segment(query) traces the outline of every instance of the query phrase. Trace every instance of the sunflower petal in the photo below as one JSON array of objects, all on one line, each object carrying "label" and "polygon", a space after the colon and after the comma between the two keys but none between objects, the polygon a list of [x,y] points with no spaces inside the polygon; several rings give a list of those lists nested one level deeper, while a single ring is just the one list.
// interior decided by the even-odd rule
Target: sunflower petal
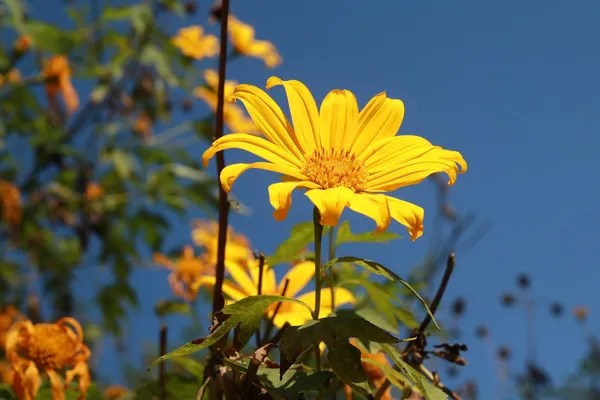
[{"label": "sunflower petal", "polygon": [[310,282],[314,275],[315,271],[315,263],[312,261],[304,261],[296,264],[289,270],[281,280],[279,292],[282,292],[286,279],[288,282],[285,294],[286,297],[294,297]]},{"label": "sunflower petal", "polygon": [[277,77],[273,76],[268,79],[266,88],[270,89],[275,86],[279,85],[283,85],[287,96],[294,129],[300,142],[303,146],[304,152],[311,155],[315,150],[321,147],[319,133],[319,114],[316,103],[309,89],[302,83],[296,80],[292,80],[284,81]]},{"label": "sunflower petal", "polygon": [[355,212],[362,214],[374,220],[377,224],[377,228],[374,233],[377,234],[386,230],[391,222],[391,218],[386,196],[382,194],[355,193],[350,199],[348,207]]},{"label": "sunflower petal", "polygon": [[302,165],[298,159],[292,156],[287,152],[269,141],[255,135],[244,133],[230,133],[214,141],[211,146],[203,153],[202,158],[205,168],[209,161],[217,152],[235,148],[247,151],[275,164],[285,165],[294,168],[300,168]]},{"label": "sunflower petal", "polygon": [[436,147],[422,137],[411,135],[403,135],[390,138],[385,138],[372,143],[357,157],[364,162],[366,168],[372,168],[385,163],[391,160],[397,164],[403,160],[409,160],[427,152]]},{"label": "sunflower petal", "polygon": [[318,209],[320,213],[321,217],[320,221],[321,225],[337,226],[340,217],[345,207],[347,206],[350,199],[354,193],[351,189],[344,187],[335,187],[337,188],[325,189],[318,189],[310,190],[305,193]]},{"label": "sunflower petal", "polygon": [[304,180],[309,179],[303,175],[295,168],[291,168],[287,166],[264,162],[257,162],[250,164],[240,163],[227,166],[222,170],[220,177],[221,184],[225,192],[229,193],[233,184],[241,174],[249,169],[260,169],[280,173],[297,179]]},{"label": "sunflower petal", "polygon": [[281,109],[273,99],[265,92],[259,88],[251,85],[243,84],[239,84],[235,89],[231,97],[234,102],[237,99],[241,100],[245,106],[251,118],[263,134],[272,142],[298,159],[304,159],[294,130]]},{"label": "sunflower petal", "polygon": [[292,202],[291,195],[293,190],[299,187],[304,187],[310,189],[316,189],[320,186],[308,181],[300,181],[295,180],[291,181],[281,182],[270,185],[268,189],[270,202],[275,210],[273,214],[274,218],[278,221],[281,221],[285,219],[289,211]]},{"label": "sunflower petal", "polygon": [[385,91],[372,99],[359,114],[358,131],[357,140],[353,143],[353,148],[357,153],[361,153],[361,149],[365,149],[371,144],[381,139],[394,137],[399,130],[403,120],[404,114],[404,105],[402,101],[398,99],[385,98]]},{"label": "sunflower petal", "polygon": [[[248,294],[228,280],[223,280],[222,292],[233,300],[238,301],[244,298],[248,297]],[[217,279],[213,276],[201,276],[190,286],[191,290],[195,292],[202,286],[214,286]]]},{"label": "sunflower petal", "polygon": [[280,328],[287,322],[292,326],[299,326],[312,319],[311,313],[309,312],[307,308],[302,305],[293,303],[286,303],[285,307],[278,312],[273,321],[274,325]]},{"label": "sunflower petal", "polygon": [[[334,287],[335,305],[336,307],[344,304],[352,304],[356,303],[356,299],[350,291],[344,288]],[[325,288],[321,290],[320,318],[324,317],[328,315],[333,311],[332,304],[331,288]],[[296,298],[311,307],[310,308],[314,310],[315,304],[315,292],[311,291]]]},{"label": "sunflower petal", "polygon": [[257,285],[256,285],[248,274],[246,270],[239,266],[235,263],[231,263],[228,267],[227,271],[229,272],[232,278],[243,291],[248,295],[257,295],[258,293]]},{"label": "sunflower petal", "polygon": [[338,90],[337,89],[329,92],[321,104],[320,113],[320,135],[323,149],[349,149],[355,138],[357,132],[358,120],[358,107],[356,98],[353,93],[347,90]]},{"label": "sunflower petal", "polygon": [[407,227],[413,241],[420,237],[423,232],[423,226],[424,212],[423,208],[412,203],[408,202],[388,196],[386,196],[392,218],[401,224]]}]

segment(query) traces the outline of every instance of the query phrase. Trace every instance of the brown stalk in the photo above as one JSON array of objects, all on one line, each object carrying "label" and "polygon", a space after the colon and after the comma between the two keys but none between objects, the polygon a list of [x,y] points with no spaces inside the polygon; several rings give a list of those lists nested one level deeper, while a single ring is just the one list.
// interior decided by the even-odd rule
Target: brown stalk
[{"label": "brown stalk", "polygon": [[[165,362],[161,362],[159,366],[159,389],[160,387],[161,400],[166,400],[166,377]],[[166,354],[167,346],[167,325],[161,325],[159,333],[159,356],[162,356]]]},{"label": "brown stalk", "polygon": [[[272,316],[269,320],[267,327],[265,331],[264,340],[265,344],[266,343],[270,342],[269,337],[274,326],[274,319],[276,316],[283,302],[279,302],[276,307]],[[288,287],[289,283],[289,279],[286,279],[281,295],[283,297],[284,297]]]},{"label": "brown stalk", "polygon": [[[262,290],[263,278],[264,271],[265,257],[264,253],[260,252],[262,253],[258,254],[259,264],[258,269],[259,267],[258,281],[257,290],[257,294],[260,295],[262,294]],[[262,342],[260,332],[260,327],[258,328],[256,332],[255,339],[256,337],[256,344],[259,348],[260,347]]]}]

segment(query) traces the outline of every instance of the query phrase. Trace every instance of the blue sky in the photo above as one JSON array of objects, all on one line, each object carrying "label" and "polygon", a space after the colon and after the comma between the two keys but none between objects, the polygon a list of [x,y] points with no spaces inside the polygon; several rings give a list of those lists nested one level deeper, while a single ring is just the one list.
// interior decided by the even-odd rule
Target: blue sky
[{"label": "blue sky", "polygon": [[[599,2],[588,0],[575,2],[549,1],[373,1],[346,0],[281,2],[232,0],[232,13],[256,27],[258,37],[273,41],[284,58],[281,67],[267,71],[258,59],[240,59],[228,66],[228,78],[264,87],[269,75],[301,80],[311,89],[318,103],[330,89],[341,88],[353,90],[361,106],[381,90],[405,102],[406,114],[400,133],[420,135],[443,147],[461,151],[470,167],[451,190],[452,204],[462,212],[473,211],[492,221],[493,227],[486,237],[466,254],[457,253],[457,269],[447,294],[448,299],[460,295],[469,300],[463,324],[468,334],[461,339],[470,346],[462,378],[474,378],[480,385],[481,398],[492,399],[497,388],[495,362],[487,348],[470,334],[476,325],[483,322],[492,330],[495,342],[509,344],[516,353],[524,353],[524,313],[500,308],[499,294],[512,289],[518,272],[532,274],[534,295],[546,302],[555,299],[564,302],[568,312],[578,304],[599,305],[597,258],[598,197],[600,189],[591,172],[597,168],[600,122],[596,115],[600,105],[600,52]],[[311,205],[299,192],[287,220],[279,223],[272,218],[266,187],[278,178],[272,173],[249,171],[234,185],[233,194],[254,211],[249,216],[233,215],[232,225],[250,237],[255,248],[269,253],[294,224],[310,219]],[[569,352],[552,351],[555,344],[582,333],[569,314],[562,319],[551,318],[543,305],[536,314],[538,337],[538,362],[557,378],[572,370],[585,349],[582,341],[575,341]],[[391,267],[399,274],[408,271],[423,257],[427,249],[434,207],[434,185],[427,183],[398,191],[397,196],[423,206],[426,210],[425,235],[416,242],[403,240],[394,245],[369,247],[364,254]],[[169,297],[166,272],[140,270],[133,276],[143,304],[142,313],[132,315],[128,340],[135,349],[141,339],[156,340],[159,321],[150,313],[157,296]],[[371,221],[346,213],[356,230],[366,231],[374,228]],[[174,243],[189,242],[188,225],[174,233]],[[112,356],[100,364],[106,375],[116,377]],[[204,13],[210,3],[202,1],[195,21],[205,25]],[[226,153],[227,162],[247,160],[248,156],[233,152]],[[598,332],[600,325],[591,308],[590,330]],[[285,106],[283,90],[275,88],[272,95]],[[32,1],[38,13],[47,8],[44,0]],[[175,333],[170,346],[183,343]],[[396,224],[391,229],[404,235],[404,229]],[[198,106],[196,112],[207,112]]]}]

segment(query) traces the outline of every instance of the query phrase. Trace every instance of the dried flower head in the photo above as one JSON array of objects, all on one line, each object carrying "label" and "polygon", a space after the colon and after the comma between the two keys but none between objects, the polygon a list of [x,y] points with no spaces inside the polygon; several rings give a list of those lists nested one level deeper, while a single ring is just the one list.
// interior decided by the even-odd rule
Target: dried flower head
[{"label": "dried flower head", "polygon": [[482,339],[486,338],[489,334],[489,331],[487,327],[483,325],[480,325],[476,327],[475,334],[477,338]]},{"label": "dried flower head", "polygon": [[462,297],[457,297],[452,303],[451,308],[451,312],[454,316],[459,317],[463,315],[465,311],[466,303],[464,298]]},{"label": "dried flower head", "polygon": [[503,345],[498,348],[497,355],[498,359],[504,361],[509,359],[511,355],[511,352],[509,347],[505,345]]},{"label": "dried flower head", "polygon": [[517,282],[518,286],[522,289],[527,289],[529,288],[531,284],[531,280],[529,276],[529,275],[522,273],[523,274],[519,274],[517,278]]},{"label": "dried flower head", "polygon": [[561,303],[556,302],[552,304],[551,303],[550,310],[551,314],[556,317],[558,317],[562,315],[563,311],[563,307]]},{"label": "dried flower head", "polygon": [[501,297],[501,304],[506,307],[511,307],[515,305],[516,303],[516,298],[510,293],[504,293]]},{"label": "dried flower head", "polygon": [[[65,389],[76,377],[78,380],[79,400],[85,399],[91,379],[87,362],[90,356],[90,350],[83,342],[83,331],[79,323],[74,318],[63,318],[53,324],[47,323],[34,324],[30,321],[23,321],[15,323],[7,334],[6,347],[6,357],[14,372],[12,387],[17,396],[21,400],[33,400],[36,396],[42,381],[41,373],[45,372],[50,381],[53,400],[61,400],[65,398]],[[60,377],[63,370],[65,381]]]}]

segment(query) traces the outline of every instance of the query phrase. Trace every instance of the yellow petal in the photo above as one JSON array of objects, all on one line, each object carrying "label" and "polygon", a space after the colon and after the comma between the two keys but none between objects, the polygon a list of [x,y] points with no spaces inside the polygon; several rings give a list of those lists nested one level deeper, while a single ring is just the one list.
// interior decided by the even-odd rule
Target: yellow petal
[{"label": "yellow petal", "polygon": [[[282,295],[278,290],[276,282],[276,276],[274,271],[266,262],[263,266],[263,273],[262,282],[261,293],[267,295]],[[254,283],[255,287],[259,287],[258,286],[260,271],[260,265],[259,260],[253,259],[248,261],[248,269]]]},{"label": "yellow petal", "polygon": [[358,107],[356,99],[353,93],[347,90],[336,90],[330,91],[321,104],[320,113],[320,135],[323,149],[349,149],[355,138],[358,125]]},{"label": "yellow petal", "polygon": [[[332,309],[331,288],[325,288],[321,290],[321,300],[319,317],[322,318],[332,313]],[[344,304],[353,304],[357,302],[353,294],[348,290],[344,288],[339,288],[334,288],[335,305],[336,307]],[[315,292],[313,291],[302,295],[297,298],[297,299],[307,304],[313,311],[315,307]]]},{"label": "yellow petal", "polygon": [[225,192],[229,193],[233,184],[242,173],[249,169],[260,169],[280,173],[297,179],[304,180],[308,179],[295,168],[288,167],[288,166],[264,162],[255,162],[257,163],[248,164],[242,163],[226,166],[221,173],[220,178],[221,184]]},{"label": "yellow petal", "polygon": [[235,282],[247,295],[258,295],[258,290],[257,286],[253,281],[246,271],[235,263],[231,263],[228,267],[228,271]]},{"label": "yellow petal", "polygon": [[[243,290],[227,280],[223,280],[222,292],[233,300],[238,301],[244,298],[248,297],[248,294]],[[202,286],[209,286],[213,287],[215,285],[216,279],[214,276],[201,276],[191,285],[190,289],[195,292]]]},{"label": "yellow petal", "polygon": [[314,275],[315,271],[315,263],[312,261],[304,261],[296,264],[289,270],[281,280],[279,292],[283,290],[286,280],[289,281],[286,292],[285,293],[286,297],[294,297],[310,282]]},{"label": "yellow petal", "polygon": [[423,229],[424,209],[412,203],[408,202],[388,196],[387,195],[387,200],[392,218],[401,224],[407,227],[409,233],[413,241],[422,235]]},{"label": "yellow petal", "polygon": [[436,147],[422,137],[411,135],[402,135],[396,137],[378,140],[372,143],[357,157],[364,162],[365,167],[372,169],[391,161],[397,163],[412,159],[418,157]]},{"label": "yellow petal", "polygon": [[312,319],[311,314],[307,308],[301,305],[292,303],[285,303],[285,307],[282,307],[273,320],[275,326],[280,328],[287,322],[292,326],[299,326]]},{"label": "yellow petal", "polygon": [[319,131],[319,115],[316,103],[308,88],[302,83],[296,80],[283,81],[279,78],[274,76],[268,79],[267,84],[267,90],[278,85],[283,85],[285,90],[293,123],[294,129],[300,142],[303,146],[305,153],[312,154],[316,148],[320,148]]},{"label": "yellow petal", "polygon": [[208,162],[217,152],[234,148],[245,150],[272,163],[283,165],[294,168],[300,168],[302,165],[299,160],[290,155],[289,153],[263,138],[253,135],[245,133],[230,133],[214,141],[209,149],[204,152],[202,159],[205,166],[208,166]]},{"label": "yellow petal", "polygon": [[386,230],[391,222],[391,218],[386,196],[381,194],[355,193],[350,199],[348,207],[355,212],[362,214],[376,221],[377,227],[374,233],[377,234]]},{"label": "yellow petal", "polygon": [[277,104],[268,94],[259,88],[251,85],[241,84],[236,87],[231,98],[241,100],[253,121],[268,140],[280,147],[284,151],[288,152],[290,156],[300,160],[304,159],[300,147],[293,129],[280,107]]},{"label": "yellow petal", "polygon": [[354,193],[351,189],[344,187],[338,187],[324,190],[320,189],[316,189],[310,190],[305,193],[318,209],[321,216],[320,225],[337,226],[340,217],[345,207],[347,206],[350,199]]},{"label": "yellow petal", "polygon": [[404,114],[404,105],[401,100],[385,98],[385,92],[374,97],[365,107],[360,113],[359,118],[358,136],[352,148],[359,153],[377,140],[394,137],[399,130],[403,120]]},{"label": "yellow petal", "polygon": [[286,182],[281,182],[270,185],[268,189],[269,193],[270,204],[272,205],[275,210],[272,214],[277,221],[281,221],[285,219],[289,211],[292,201],[291,197],[292,191],[299,187],[303,187],[311,189],[319,188],[319,186],[309,181],[290,181]]}]

